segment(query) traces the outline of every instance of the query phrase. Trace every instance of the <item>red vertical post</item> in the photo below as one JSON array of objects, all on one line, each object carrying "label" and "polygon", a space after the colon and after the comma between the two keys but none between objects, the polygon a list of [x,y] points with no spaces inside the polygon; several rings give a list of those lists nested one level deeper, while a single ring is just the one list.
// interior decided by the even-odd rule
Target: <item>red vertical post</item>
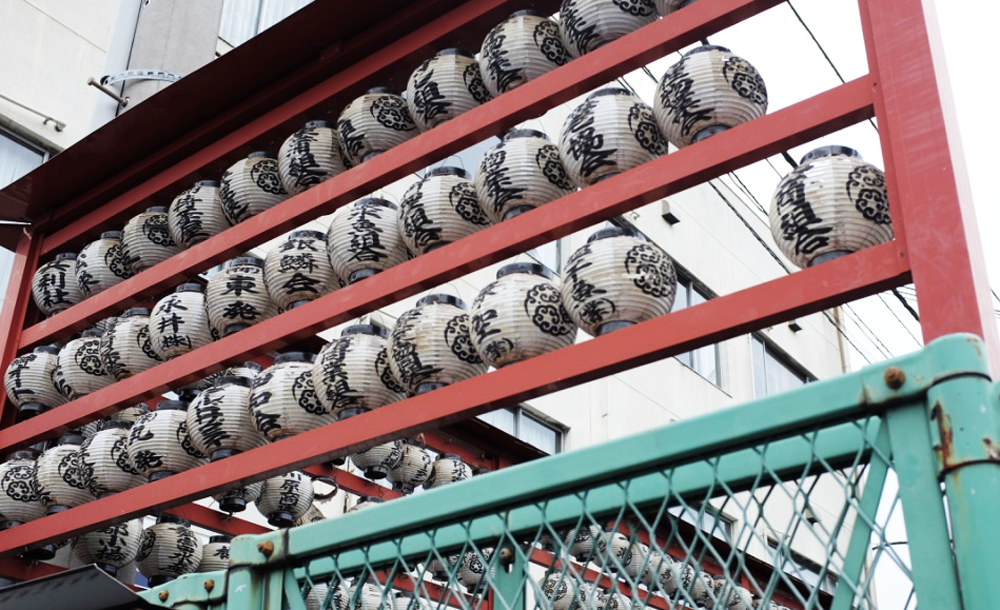
[{"label": "red vertical post", "polygon": [[859,0],[872,74],[876,76],[876,111],[889,182],[889,194],[902,218],[893,218],[906,245],[918,301],[924,342],[952,333],[969,332],[984,338],[994,376],[1000,375],[1000,350],[982,249],[954,122],[944,112],[950,105],[944,75],[943,57],[938,41],[932,40],[921,0]]},{"label": "red vertical post", "polygon": [[[23,233],[18,242],[0,317],[0,370],[0,374],[6,371],[9,364],[16,356],[22,330],[24,328],[31,302],[31,280],[37,268],[41,249],[42,236],[34,235],[30,227]],[[0,429],[8,427],[16,421],[16,407],[7,399],[6,392],[0,392]]]}]

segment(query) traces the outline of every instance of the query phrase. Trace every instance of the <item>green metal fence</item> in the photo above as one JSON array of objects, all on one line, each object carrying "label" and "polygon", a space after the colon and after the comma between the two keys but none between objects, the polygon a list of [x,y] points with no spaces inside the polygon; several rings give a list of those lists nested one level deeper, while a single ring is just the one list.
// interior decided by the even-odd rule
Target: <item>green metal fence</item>
[{"label": "green metal fence", "polygon": [[514,467],[326,521],[233,541],[229,571],[185,576],[143,594],[149,601],[171,607],[205,610],[377,610],[525,610],[624,610],[684,608],[917,608],[987,608],[1000,526],[993,517],[1000,502],[1000,403],[989,379],[980,341],[972,336],[952,336],[934,342],[921,352],[804,388],[608,443]]}]

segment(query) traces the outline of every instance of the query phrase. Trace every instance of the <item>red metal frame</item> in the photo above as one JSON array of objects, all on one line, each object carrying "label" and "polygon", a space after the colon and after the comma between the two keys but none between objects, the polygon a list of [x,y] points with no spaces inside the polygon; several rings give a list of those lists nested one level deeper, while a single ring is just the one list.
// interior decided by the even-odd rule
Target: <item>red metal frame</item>
[{"label": "red metal frame", "polygon": [[[639,167],[339,291],[29,420],[13,426],[9,407],[0,421],[0,453],[48,437],[238,362],[309,339],[315,333],[526,250],[873,116],[879,120],[896,240],[702,304],[334,424],[336,434],[325,428],[258,449],[1,532],[0,555],[63,539],[106,524],[161,510],[179,511],[212,528],[244,529],[239,521],[227,523],[187,502],[295,468],[308,468],[313,475],[329,472],[318,464],[392,438],[424,432],[483,413],[914,281],[925,341],[953,332],[970,332],[985,337],[994,368],[1000,355],[970,203],[961,198],[949,155],[948,142],[920,0],[859,0],[870,67],[869,75]],[[455,9],[329,74],[307,66],[276,85],[279,91],[298,91],[290,100],[278,102],[273,92],[239,103],[73,199],[54,203],[50,218],[35,220],[34,235],[22,237],[0,325],[0,366],[6,367],[17,353],[66,336],[133,303],[157,298],[183,279],[498,132],[607,81],[780,3],[776,0],[720,0],[700,2],[545,75],[350,170],[49,319],[35,323],[27,285],[41,257],[77,245],[198,176],[221,169],[255,145],[271,144],[312,112],[328,112],[364,88],[404,72],[455,36],[480,35],[516,4],[502,0],[436,1]],[[402,13],[331,53],[360,54],[377,33],[399,29]],[[371,484],[338,471],[338,482],[356,493],[371,489]],[[510,461],[466,450],[462,457],[498,468]],[[306,88],[302,83],[320,73],[325,80]]]}]

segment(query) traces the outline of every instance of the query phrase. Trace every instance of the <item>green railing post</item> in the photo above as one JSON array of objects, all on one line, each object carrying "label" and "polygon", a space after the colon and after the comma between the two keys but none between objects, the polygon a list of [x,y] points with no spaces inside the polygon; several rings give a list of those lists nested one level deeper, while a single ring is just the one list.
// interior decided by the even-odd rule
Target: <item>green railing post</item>
[{"label": "green railing post", "polygon": [[525,610],[525,580],[527,573],[527,565],[525,553],[513,541],[507,540],[498,550],[498,555],[494,580],[495,585],[490,594],[493,596],[492,603],[493,610]]},{"label": "green railing post", "polygon": [[939,472],[944,480],[964,610],[983,610],[996,607],[996,551],[1000,543],[1000,520],[996,517],[1000,504],[1000,404],[997,387],[989,382],[984,375],[965,375],[939,382],[928,391],[929,421]]}]

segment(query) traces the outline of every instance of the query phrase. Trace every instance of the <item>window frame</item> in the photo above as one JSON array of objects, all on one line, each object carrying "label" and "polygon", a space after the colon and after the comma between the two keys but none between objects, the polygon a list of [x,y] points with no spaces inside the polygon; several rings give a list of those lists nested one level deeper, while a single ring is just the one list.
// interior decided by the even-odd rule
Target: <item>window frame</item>
[{"label": "window frame", "polygon": [[[0,114],[0,137],[4,137],[33,153],[40,155],[42,158],[39,164],[30,170],[28,173],[46,162],[52,157],[54,153],[51,149],[40,142],[21,132],[6,125],[6,117]],[[9,185],[2,185],[0,188],[4,188]]]},{"label": "window frame", "polygon": [[[534,423],[550,430],[555,433],[555,451],[549,455],[561,453],[565,450],[565,437],[568,431],[566,426],[539,412],[525,405],[517,405],[512,407],[506,407],[476,416],[480,420],[518,439],[535,447],[541,451],[546,450],[530,442],[521,436],[522,423],[523,419],[529,419]],[[513,432],[497,426],[481,417],[498,411],[507,411],[512,413],[514,417],[514,428]]]},{"label": "window frame", "polygon": [[762,375],[766,385],[767,375],[767,356],[784,367],[786,371],[802,381],[801,386],[813,382],[818,379],[769,338],[761,333],[752,333],[749,335],[751,358],[751,377],[753,388],[753,395],[754,399],[763,398],[786,390],[777,389],[773,392],[767,392],[758,394],[758,363],[756,353],[756,343],[760,343],[763,349],[764,360],[760,363],[764,368]]},{"label": "window frame", "polygon": [[[767,543],[772,566],[776,569],[780,569],[786,575],[809,587],[816,588],[825,593],[834,594],[839,580],[839,575],[828,568],[824,576],[820,578],[822,567],[816,562],[797,552],[787,545],[782,545],[777,538],[768,535]],[[811,579],[802,578],[804,574],[810,576]]]}]

